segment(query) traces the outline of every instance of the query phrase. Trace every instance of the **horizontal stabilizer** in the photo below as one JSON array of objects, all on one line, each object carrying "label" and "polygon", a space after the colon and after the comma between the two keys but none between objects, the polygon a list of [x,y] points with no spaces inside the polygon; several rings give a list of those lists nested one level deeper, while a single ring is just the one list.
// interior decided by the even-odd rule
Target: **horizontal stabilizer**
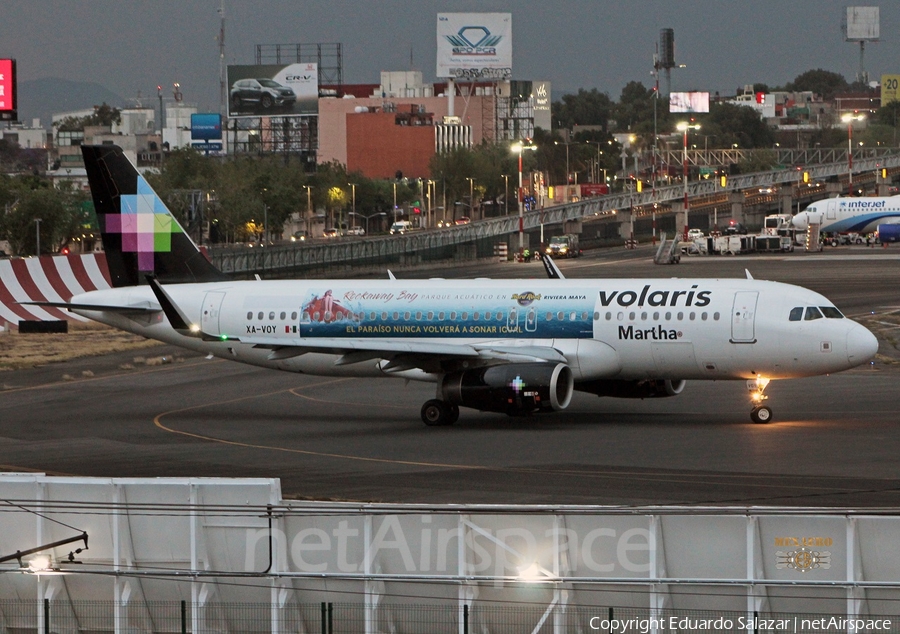
[{"label": "horizontal stabilizer", "polygon": [[60,308],[71,310],[77,310],[107,312],[126,314],[149,314],[161,311],[161,306],[147,302],[135,305],[121,306],[97,304],[87,304],[63,302],[17,302],[18,304]]}]

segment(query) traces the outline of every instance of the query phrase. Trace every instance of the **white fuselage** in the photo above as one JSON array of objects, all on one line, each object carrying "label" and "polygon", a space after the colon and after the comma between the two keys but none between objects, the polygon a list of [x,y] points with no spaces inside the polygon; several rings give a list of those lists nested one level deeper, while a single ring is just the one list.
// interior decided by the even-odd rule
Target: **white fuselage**
[{"label": "white fuselage", "polygon": [[[407,280],[252,281],[168,285],[163,287],[187,319],[200,326],[207,340],[177,333],[160,311],[136,317],[110,311],[75,310],[86,317],[151,338],[229,359],[280,370],[332,376],[384,376],[382,358],[336,364],[341,355],[361,341],[371,348],[402,352],[405,345],[442,347],[469,344],[490,347],[540,347],[561,352],[578,382],[597,379],[715,379],[790,378],[837,372],[863,363],[874,355],[878,344],[868,329],[843,317],[790,320],[791,309],[833,306],[824,296],[800,287],[750,279],[526,280]],[[72,304],[122,306],[159,305],[149,286],[93,291],[71,299]],[[436,373],[398,373],[407,378],[437,380]],[[273,349],[297,349],[296,355],[272,358]]]},{"label": "white fuselage", "polygon": [[880,224],[900,224],[900,195],[891,197],[841,197],[822,200],[813,203],[802,212],[798,213],[792,220],[793,228],[805,231],[811,225],[818,225],[821,232],[849,233],[847,232],[864,233],[874,232]]}]

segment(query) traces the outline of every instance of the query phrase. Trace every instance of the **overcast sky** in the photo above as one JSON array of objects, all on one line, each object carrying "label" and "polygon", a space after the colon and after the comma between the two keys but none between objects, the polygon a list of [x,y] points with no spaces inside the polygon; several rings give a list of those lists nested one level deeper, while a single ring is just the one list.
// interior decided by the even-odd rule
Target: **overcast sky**
[{"label": "overcast sky", "polygon": [[[342,43],[345,83],[379,83],[380,70],[410,70],[422,70],[426,81],[435,80],[436,20],[437,12],[512,12],[513,78],[551,81],[555,101],[565,92],[596,88],[617,100],[624,85],[631,80],[651,85],[652,58],[661,28],[674,28],[676,61],[688,67],[673,71],[672,90],[699,90],[732,94],[741,85],[759,82],[777,86],[814,67],[837,72],[852,82],[859,66],[859,44],[844,42],[841,27],[848,0],[506,0],[225,0],[227,64],[254,64],[256,44]],[[197,104],[201,110],[218,111],[219,56],[217,42],[220,0],[4,0],[0,6],[0,56],[18,59],[19,82],[54,77],[98,83],[124,97],[155,96],[157,83],[169,92],[173,82],[180,82],[185,101]],[[900,2],[879,4],[881,41],[867,45],[865,65],[871,79],[900,72]]]}]

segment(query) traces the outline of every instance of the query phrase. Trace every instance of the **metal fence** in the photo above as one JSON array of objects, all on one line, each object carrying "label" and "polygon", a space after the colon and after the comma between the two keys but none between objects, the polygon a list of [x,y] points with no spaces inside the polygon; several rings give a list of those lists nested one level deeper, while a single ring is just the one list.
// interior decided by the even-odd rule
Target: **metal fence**
[{"label": "metal fence", "polygon": [[529,604],[479,604],[473,607],[454,603],[430,604],[382,604],[373,612],[362,603],[309,603],[278,606],[256,603],[208,603],[198,606],[185,601],[116,603],[110,601],[2,600],[0,604],[0,631],[11,634],[138,632],[147,633],[296,632],[330,634],[375,633],[519,634],[525,632],[548,634],[596,632],[630,634],[680,634],[684,632],[769,632],[799,634],[829,632],[870,632],[884,634],[900,632],[900,611],[891,615],[863,615],[738,611],[717,611],[697,609],[658,609],[601,605],[570,605],[557,609]]}]

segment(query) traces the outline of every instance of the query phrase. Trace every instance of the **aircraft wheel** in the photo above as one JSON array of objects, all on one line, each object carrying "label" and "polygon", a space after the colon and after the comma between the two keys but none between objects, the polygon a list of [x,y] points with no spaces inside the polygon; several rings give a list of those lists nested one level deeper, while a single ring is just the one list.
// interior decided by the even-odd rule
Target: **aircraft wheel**
[{"label": "aircraft wheel", "polygon": [[751,412],[751,420],[757,424],[766,424],[771,422],[773,414],[771,408],[764,406],[754,408]]},{"label": "aircraft wheel", "polygon": [[[442,401],[435,399],[431,399],[424,404],[421,410],[421,417],[424,423],[428,426],[443,426],[452,424],[457,419],[452,416],[453,412],[450,406]],[[458,407],[456,411],[458,416]]]}]

